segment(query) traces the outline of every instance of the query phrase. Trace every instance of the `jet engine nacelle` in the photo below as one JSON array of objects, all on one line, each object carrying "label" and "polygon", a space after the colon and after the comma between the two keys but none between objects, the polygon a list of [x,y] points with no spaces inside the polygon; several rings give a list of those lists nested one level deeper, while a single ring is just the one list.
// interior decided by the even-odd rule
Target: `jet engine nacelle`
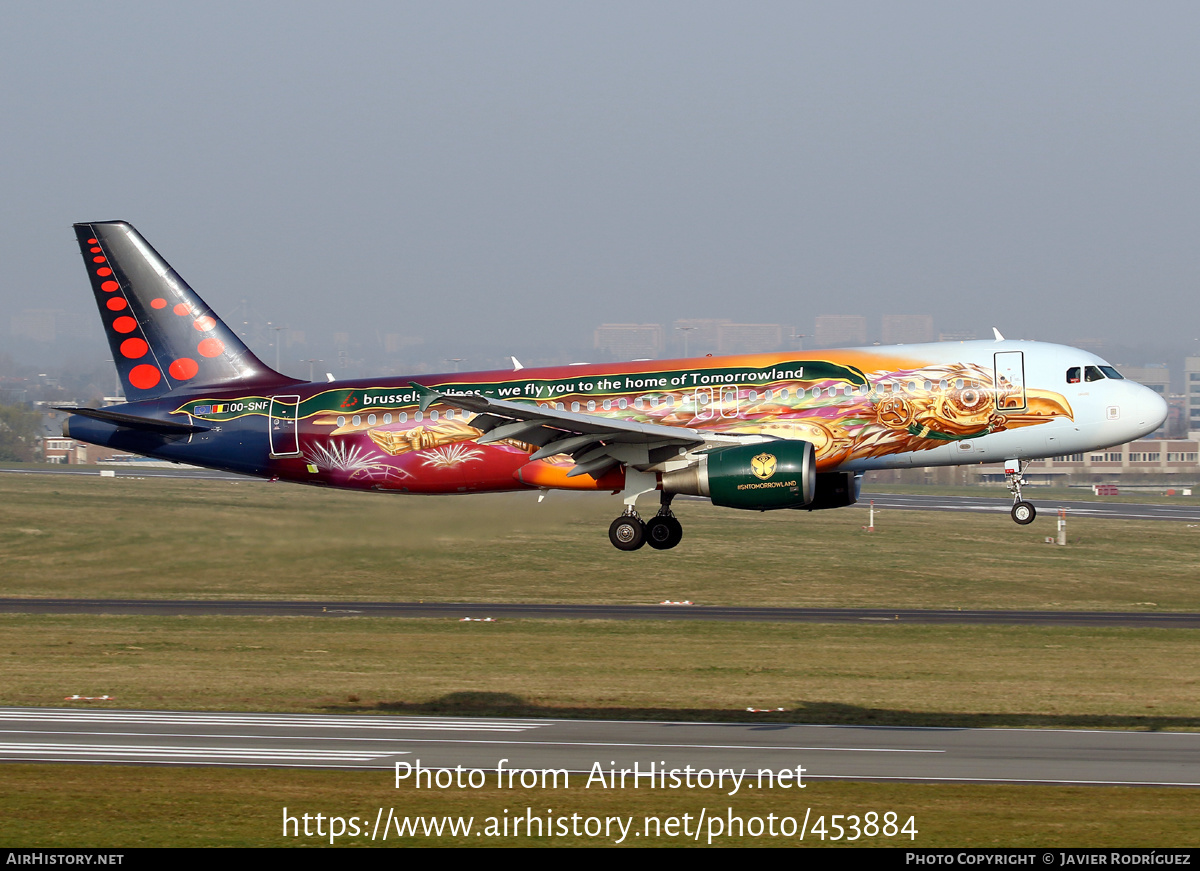
[{"label": "jet engine nacelle", "polygon": [[662,488],[665,493],[708,497],[716,505],[737,509],[762,510],[804,507],[813,501],[817,476],[813,446],[807,442],[796,440],[777,440],[769,442],[714,449],[700,456],[699,462],[687,468],[666,473],[662,478]]}]

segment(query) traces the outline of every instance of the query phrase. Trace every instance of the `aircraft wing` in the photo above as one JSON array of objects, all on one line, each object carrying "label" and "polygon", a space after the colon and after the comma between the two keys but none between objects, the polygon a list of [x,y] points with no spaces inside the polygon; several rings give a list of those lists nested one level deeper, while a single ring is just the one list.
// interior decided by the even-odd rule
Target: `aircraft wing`
[{"label": "aircraft wing", "polygon": [[674,459],[692,450],[761,440],[761,438],[714,432],[690,428],[607,418],[589,414],[559,410],[548,404],[538,404],[534,401],[516,402],[472,394],[443,393],[409,382],[421,394],[420,407],[423,411],[433,404],[448,405],[476,413],[470,424],[485,433],[476,441],[486,444],[506,439],[518,440],[539,447],[529,458],[533,461],[561,454],[570,454],[576,464],[567,477],[588,474],[598,477],[620,463],[643,469]]}]

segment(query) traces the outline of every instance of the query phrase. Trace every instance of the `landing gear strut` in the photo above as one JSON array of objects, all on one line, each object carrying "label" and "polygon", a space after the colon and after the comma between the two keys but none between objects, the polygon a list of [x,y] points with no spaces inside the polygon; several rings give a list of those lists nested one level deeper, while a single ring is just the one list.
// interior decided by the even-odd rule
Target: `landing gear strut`
[{"label": "landing gear strut", "polygon": [[1013,495],[1014,503],[1010,514],[1016,523],[1023,525],[1031,523],[1036,518],[1036,508],[1032,503],[1023,500],[1021,489],[1022,485],[1028,483],[1022,476],[1029,463],[1023,463],[1019,460],[1006,460],[1005,465],[1005,474],[1007,487]]}]

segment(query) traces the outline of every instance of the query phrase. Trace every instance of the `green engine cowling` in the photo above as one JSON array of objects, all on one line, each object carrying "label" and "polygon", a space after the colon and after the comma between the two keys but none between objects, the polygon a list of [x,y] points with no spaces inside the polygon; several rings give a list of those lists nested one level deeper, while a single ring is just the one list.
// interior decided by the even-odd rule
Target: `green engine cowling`
[{"label": "green engine cowling", "polygon": [[665,493],[707,496],[715,505],[746,510],[765,510],[804,507],[814,500],[816,476],[814,448],[810,443],[798,440],[778,440],[769,442],[716,449],[701,456],[698,463],[686,469],[666,473],[661,481]]}]

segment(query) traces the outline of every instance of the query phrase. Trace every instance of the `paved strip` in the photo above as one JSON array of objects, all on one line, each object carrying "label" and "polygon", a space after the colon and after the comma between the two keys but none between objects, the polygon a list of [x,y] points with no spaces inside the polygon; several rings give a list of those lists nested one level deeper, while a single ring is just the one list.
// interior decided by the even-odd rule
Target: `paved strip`
[{"label": "paved strip", "polygon": [[[664,788],[646,772],[747,771],[746,789],[781,789],[766,773],[802,771],[803,780],[840,779],[1200,786],[1200,733],[856,727],[776,724],[718,724],[622,721],[322,715],[231,714],[0,708],[0,761],[45,761],[180,765],[234,765],[260,767],[329,767],[390,770],[400,761],[435,769],[474,768],[485,771],[490,782],[511,772],[518,782],[522,771],[572,771],[572,786],[581,787],[589,777],[618,778],[624,768],[629,786],[634,768],[641,774],[637,788]],[[236,735],[229,732],[230,719],[240,724]],[[522,731],[486,735],[515,726]],[[180,718],[194,725],[179,732]]]},{"label": "paved strip", "polygon": [[1,598],[0,613],[153,615],[300,616],[344,618],[353,616],[458,619],[583,619],[841,623],[876,622],[921,624],[1034,625],[1110,627],[1200,628],[1200,613],[1172,612],[1016,611],[909,609],[860,609],[637,605],[504,603],[349,602],[94,599]]},{"label": "paved strip", "polygon": [[[1142,503],[1118,501],[1085,501],[1039,500],[1035,489],[1027,489],[1024,496],[1036,505],[1040,519],[1054,521],[1060,508],[1067,509],[1068,519],[1082,517],[1110,519],[1155,520],[1200,523],[1200,506],[1193,504],[1180,504]],[[1013,503],[1002,494],[991,497],[904,494],[863,494],[857,504],[860,508],[874,502],[876,509],[934,511],[963,511],[985,513],[1009,514]]]}]

